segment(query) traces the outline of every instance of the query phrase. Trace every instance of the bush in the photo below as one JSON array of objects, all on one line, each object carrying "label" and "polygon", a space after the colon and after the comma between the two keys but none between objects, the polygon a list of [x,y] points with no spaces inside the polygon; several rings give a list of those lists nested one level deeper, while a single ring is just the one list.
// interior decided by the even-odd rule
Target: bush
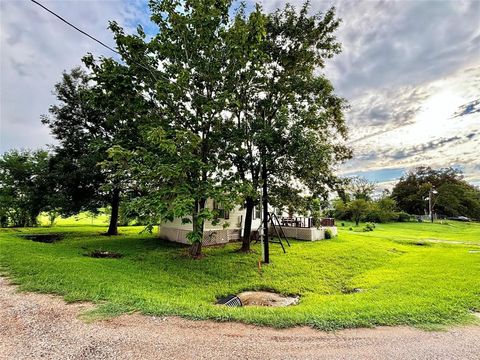
[{"label": "bush", "polygon": [[344,227],[345,225],[344,221],[343,223],[342,221],[341,226]]},{"label": "bush", "polygon": [[386,223],[396,221],[397,221],[398,217],[398,213],[394,211],[387,210],[379,208],[377,204],[376,203],[372,203],[369,210],[366,214],[364,218],[365,222]]},{"label": "bush", "polygon": [[412,216],[409,214],[405,212],[399,212],[398,215],[397,221],[400,222],[408,222],[412,220]]},{"label": "bush", "polygon": [[363,230],[364,232],[373,231],[375,228],[375,224],[371,222],[367,222],[364,227]]},{"label": "bush", "polygon": [[332,229],[325,229],[325,239],[331,239],[333,238],[333,234],[331,230]]}]

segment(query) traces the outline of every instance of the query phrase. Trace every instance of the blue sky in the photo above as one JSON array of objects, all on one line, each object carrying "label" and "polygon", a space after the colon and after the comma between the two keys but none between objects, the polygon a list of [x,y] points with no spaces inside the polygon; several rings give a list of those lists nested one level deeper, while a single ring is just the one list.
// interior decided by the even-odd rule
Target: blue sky
[{"label": "blue sky", "polygon": [[[330,1],[312,1],[312,11],[323,11],[333,4],[337,9],[337,13],[343,20],[338,36],[343,45],[343,52],[328,63],[325,72],[332,80],[338,93],[349,101],[350,109],[345,115],[351,131],[349,141],[355,152],[354,159],[338,168],[339,173],[346,175],[359,174],[388,187],[406,170],[419,165],[462,167],[467,180],[480,185],[480,62],[480,1],[455,0],[381,1],[334,0]],[[53,142],[47,130],[40,122],[40,117],[54,101],[51,91],[63,72],[79,64],[82,56],[88,52],[98,55],[112,56],[108,51],[69,28],[29,1],[1,0],[0,6],[0,152],[13,148],[37,148]],[[108,20],[115,20],[132,32],[141,23],[150,33],[156,29],[150,24],[147,2],[128,0],[78,1],[74,0],[56,1],[43,0],[42,3],[113,47],[114,42],[107,28]],[[262,0],[261,3],[268,12],[284,6],[285,2],[278,0]],[[292,4],[299,6],[301,1],[291,0]]]}]

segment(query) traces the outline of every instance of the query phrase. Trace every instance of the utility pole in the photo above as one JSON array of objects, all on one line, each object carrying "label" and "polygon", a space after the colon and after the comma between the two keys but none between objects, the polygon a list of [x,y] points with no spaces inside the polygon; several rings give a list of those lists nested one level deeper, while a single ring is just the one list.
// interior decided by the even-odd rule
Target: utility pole
[{"label": "utility pole", "polygon": [[429,212],[431,223],[433,223],[433,219],[432,198],[432,188],[430,188],[429,193],[429,199],[428,197],[429,205]]},{"label": "utility pole", "polygon": [[429,203],[429,214],[431,222],[432,224],[434,220],[433,215],[433,209],[434,205],[433,200],[433,195],[439,193],[434,189],[433,185],[432,187],[430,187],[428,199]]},{"label": "utility pole", "polygon": [[269,264],[269,243],[268,220],[268,198],[267,175],[267,167],[266,163],[265,152],[264,153],[262,164],[262,172],[263,188],[262,199],[263,221],[263,253],[264,257],[263,259],[264,263]]},{"label": "utility pole", "polygon": [[261,247],[261,258],[263,263],[265,258],[264,253],[264,242],[263,223],[263,197],[261,194],[260,198],[260,202],[259,205],[260,211],[261,227],[259,228],[259,232]]}]

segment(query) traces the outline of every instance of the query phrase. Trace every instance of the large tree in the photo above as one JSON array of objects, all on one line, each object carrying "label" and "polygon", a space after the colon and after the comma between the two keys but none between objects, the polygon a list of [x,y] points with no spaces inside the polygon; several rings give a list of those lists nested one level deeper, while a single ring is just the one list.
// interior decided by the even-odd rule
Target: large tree
[{"label": "large tree", "polygon": [[[335,95],[332,83],[317,70],[324,67],[326,60],[340,51],[340,45],[333,35],[339,23],[332,8],[324,14],[309,15],[309,4],[307,3],[298,11],[290,5],[269,15],[264,15],[259,6],[247,17],[242,10],[236,16],[228,36],[229,71],[233,100],[229,102],[232,115],[230,127],[230,155],[243,184],[246,212],[242,250],[249,251],[251,223],[253,206],[258,203],[260,185],[266,187],[268,182],[278,203],[288,201],[294,195],[307,192],[314,197],[327,197],[327,188],[335,188],[339,181],[333,174],[333,166],[350,157],[350,151],[338,141],[346,136],[346,129],[343,116],[344,100]],[[264,194],[264,209],[268,201]]]},{"label": "large tree", "polygon": [[226,34],[227,64],[225,85],[228,90],[228,105],[229,114],[224,121],[223,142],[226,150],[224,154],[236,170],[231,174],[232,178],[240,183],[241,201],[240,206],[245,207],[245,214],[242,246],[240,250],[246,252],[250,251],[250,238],[254,207],[259,205],[260,196],[259,192],[261,184],[260,176],[261,168],[261,158],[259,152],[257,138],[264,127],[255,111],[255,106],[258,101],[262,79],[259,75],[264,69],[267,58],[265,53],[267,17],[258,5],[248,16],[243,4],[236,13],[231,26]]},{"label": "large tree", "polygon": [[232,206],[232,202],[226,199],[235,196],[235,189],[227,184],[234,182],[223,175],[231,171],[231,166],[226,164],[222,146],[223,112],[226,108],[225,71],[225,34],[229,19],[230,0],[195,0],[182,3],[174,0],[150,1],[153,22],[159,27],[158,33],[148,42],[141,36],[142,30],[136,35],[127,36],[117,24],[112,25],[121,54],[126,61],[137,65],[138,74],[149,86],[155,97],[155,110],[149,128],[144,131],[145,145],[132,152],[122,146],[112,148],[112,156],[119,164],[127,162],[133,183],[138,184],[144,196],[136,202],[138,209],[142,207],[154,221],[180,218],[192,223],[192,231],[187,235],[192,244],[190,252],[193,257],[200,257],[205,221],[214,219],[215,211],[206,207],[207,199],[211,198],[227,207]]},{"label": "large tree", "polygon": [[118,177],[109,176],[105,169],[99,166],[100,162],[108,161],[107,150],[116,144],[126,148],[137,147],[140,140],[140,127],[145,118],[147,100],[141,95],[142,85],[138,83],[128,67],[108,58],[95,61],[92,56],[86,56],[84,61],[91,71],[88,73],[80,68],[75,68],[69,73],[64,73],[62,80],[55,87],[55,94],[59,103],[50,107],[50,115],[42,117],[42,122],[48,125],[52,134],[59,143],[55,147],[52,171],[56,176],[60,192],[64,199],[60,210],[65,214],[71,214],[86,210],[97,211],[100,207],[109,205],[111,209],[110,223],[107,234],[117,235],[118,213],[123,186]]}]

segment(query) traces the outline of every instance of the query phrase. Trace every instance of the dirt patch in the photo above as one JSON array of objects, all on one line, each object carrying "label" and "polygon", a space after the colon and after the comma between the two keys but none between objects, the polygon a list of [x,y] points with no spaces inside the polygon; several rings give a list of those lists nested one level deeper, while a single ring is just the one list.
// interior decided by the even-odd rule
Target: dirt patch
[{"label": "dirt patch", "polygon": [[95,250],[90,252],[85,256],[87,256],[95,258],[120,258],[124,255],[116,252],[99,250]]},{"label": "dirt patch", "polygon": [[45,243],[52,243],[57,242],[63,239],[65,235],[59,234],[31,234],[27,235],[22,235],[22,237],[28,240]]},{"label": "dirt patch", "polygon": [[243,306],[260,306],[279,307],[283,307],[298,304],[299,300],[299,296],[284,296],[273,292],[261,291],[247,291],[241,293],[237,295],[240,299]]}]

